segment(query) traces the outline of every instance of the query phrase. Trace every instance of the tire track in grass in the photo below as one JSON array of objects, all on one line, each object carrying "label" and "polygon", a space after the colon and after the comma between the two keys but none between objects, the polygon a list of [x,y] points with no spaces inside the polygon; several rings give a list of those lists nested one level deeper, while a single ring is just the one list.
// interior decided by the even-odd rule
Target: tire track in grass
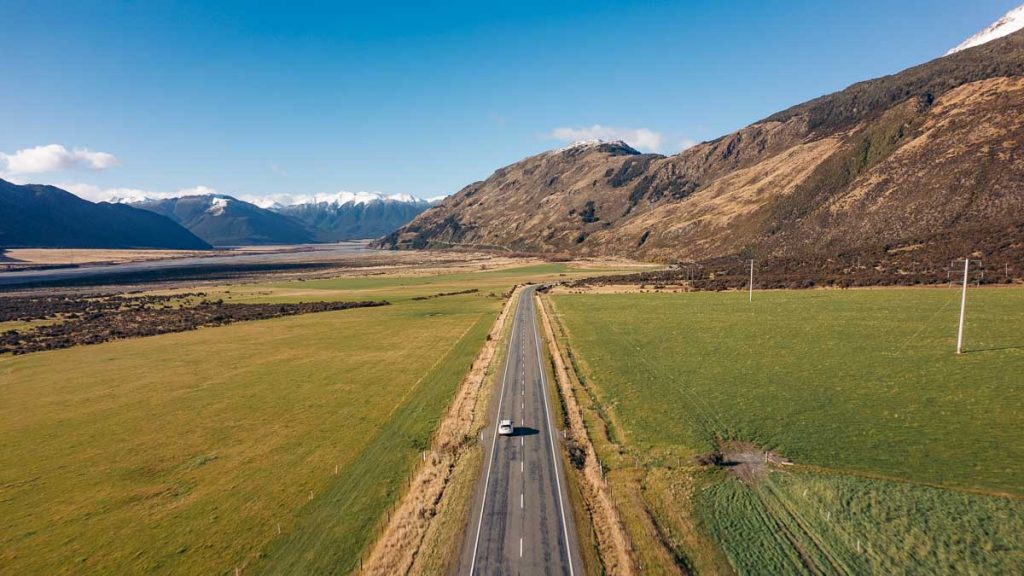
[{"label": "tire track in grass", "polygon": [[[820,536],[810,529],[806,521],[802,519],[796,511],[789,507],[779,495],[774,485],[770,480],[766,480],[756,491],[768,513],[777,518],[779,522],[793,538],[794,544],[799,552],[815,563],[822,574],[850,574],[854,572],[832,552]],[[828,565],[822,566],[821,559]]]},{"label": "tire track in grass", "polygon": [[[850,531],[844,529],[841,520],[837,517],[835,521],[829,524],[826,528],[832,532],[837,538],[836,546],[842,547],[847,554],[841,554],[832,547],[832,553],[841,556],[849,557],[849,553],[852,549],[851,542],[859,542],[859,537]],[[801,506],[793,494],[784,488],[772,483],[773,492],[783,505],[805,525],[814,524],[797,513]],[[850,568],[847,562],[838,557],[836,559],[845,566],[848,571],[855,573],[864,571],[868,569],[867,565]],[[862,554],[869,558],[872,558],[881,565],[882,559],[869,547],[865,547]],[[816,500],[812,501],[807,500],[807,506],[817,507],[819,511],[829,508]],[[821,540],[824,547],[825,536],[821,535]],[[804,528],[809,533],[814,533],[810,529]],[[850,559],[857,561],[857,556]]]},{"label": "tire track in grass", "polygon": [[[784,557],[793,562],[795,567],[802,567],[810,574],[821,574],[817,565],[807,553],[795,535],[779,518],[772,514],[765,502],[762,495],[755,491],[751,491],[756,515],[762,524],[768,527],[768,532],[777,544]],[[750,490],[745,485],[741,490]]]}]

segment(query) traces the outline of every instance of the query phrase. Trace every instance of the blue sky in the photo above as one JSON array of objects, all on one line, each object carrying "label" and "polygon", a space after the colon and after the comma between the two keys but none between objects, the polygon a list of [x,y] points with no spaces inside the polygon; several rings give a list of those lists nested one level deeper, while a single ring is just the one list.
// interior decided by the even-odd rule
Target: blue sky
[{"label": "blue sky", "polygon": [[5,176],[20,181],[75,185],[86,194],[117,187],[168,193],[203,186],[241,196],[298,195],[365,190],[433,197],[451,193],[501,166],[591,132],[606,136],[624,135],[634,143],[669,155],[687,143],[715,138],[801,101],[935,58],[1019,4],[1021,0],[982,0],[653,2],[553,1],[410,3],[358,2],[172,2],[159,0],[93,2],[0,0],[0,78],[0,152],[9,155],[41,145],[61,145],[42,154],[42,164],[7,164]]}]

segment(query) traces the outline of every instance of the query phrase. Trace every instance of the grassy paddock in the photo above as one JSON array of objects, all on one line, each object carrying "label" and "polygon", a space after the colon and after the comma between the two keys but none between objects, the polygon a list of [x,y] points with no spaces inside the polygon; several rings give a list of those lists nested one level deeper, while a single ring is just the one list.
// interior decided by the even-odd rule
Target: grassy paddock
[{"label": "grassy paddock", "polygon": [[[357,565],[361,550],[373,539],[378,522],[399,493],[503,303],[500,295],[516,283],[574,273],[566,264],[455,274],[234,286],[205,291],[249,302],[385,298],[392,306],[289,317],[0,359],[0,573],[233,573],[236,565],[249,573],[343,572]],[[478,287],[477,293],[415,301],[411,297]]]},{"label": "grassy paddock", "polygon": [[[688,530],[695,529],[715,541],[739,573],[858,572],[892,572],[920,566],[916,573],[1007,572],[1024,565],[1021,505],[1024,494],[1024,392],[1019,385],[1024,369],[1024,290],[972,289],[969,300],[966,355],[954,356],[959,292],[945,289],[886,289],[847,291],[784,291],[756,293],[753,305],[740,293],[553,295],[580,371],[598,400],[617,444],[632,457],[624,459],[605,449],[610,478],[642,476],[647,508],[657,519],[674,549],[707,568],[717,561]],[[722,472],[700,472],[690,465],[692,455],[713,448],[719,438],[745,440],[776,449],[797,462],[795,469],[775,473],[751,488]]]},{"label": "grassy paddock", "polygon": [[577,295],[553,297],[569,328],[575,348],[624,426],[629,444],[654,450],[682,445],[696,451],[709,450],[717,437],[752,441],[778,450],[800,463],[966,488],[1024,495],[1024,390],[1020,386],[1024,363],[1024,290],[984,289],[971,291],[966,355],[954,355],[959,292],[943,289],[843,290],[759,292],[751,305],[738,293]]}]

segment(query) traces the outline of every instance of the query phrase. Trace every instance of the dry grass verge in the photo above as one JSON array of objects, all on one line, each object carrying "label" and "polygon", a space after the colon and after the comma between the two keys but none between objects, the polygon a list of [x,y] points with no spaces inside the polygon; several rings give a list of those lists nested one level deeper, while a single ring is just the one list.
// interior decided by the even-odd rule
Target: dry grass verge
[{"label": "dry grass verge", "polygon": [[556,342],[543,298],[538,298],[540,315],[554,369],[560,395],[568,416],[569,444],[577,454],[572,457],[573,467],[596,537],[604,573],[616,575],[630,575],[636,573],[634,560],[631,555],[630,544],[613,499],[583,419],[583,413],[575,398],[571,373],[566,367]]},{"label": "dry grass verge", "polygon": [[[599,474],[603,471],[603,490],[609,497],[635,571],[665,574],[712,573],[730,573],[715,553],[702,547],[691,549],[691,543],[706,544],[698,535],[700,530],[690,522],[665,526],[657,505],[668,495],[660,484],[651,485],[650,469],[645,456],[640,456],[629,449],[625,436],[626,432],[597,389],[583,377],[570,345],[571,337],[552,301],[545,299],[549,325],[554,331],[561,361],[574,392],[575,412],[585,427]],[[692,520],[692,515],[682,515],[681,520]]]}]

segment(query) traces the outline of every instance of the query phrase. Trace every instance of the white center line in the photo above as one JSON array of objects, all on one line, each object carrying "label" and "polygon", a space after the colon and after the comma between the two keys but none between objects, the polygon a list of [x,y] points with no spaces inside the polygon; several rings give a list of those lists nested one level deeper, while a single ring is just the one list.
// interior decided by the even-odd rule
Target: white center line
[{"label": "white center line", "polygon": [[525,494],[521,493],[521,509],[525,508],[524,507],[524,495]]},{"label": "white center line", "polygon": [[522,557],[523,555],[523,539],[521,536],[520,541],[519,552],[519,556]]}]

